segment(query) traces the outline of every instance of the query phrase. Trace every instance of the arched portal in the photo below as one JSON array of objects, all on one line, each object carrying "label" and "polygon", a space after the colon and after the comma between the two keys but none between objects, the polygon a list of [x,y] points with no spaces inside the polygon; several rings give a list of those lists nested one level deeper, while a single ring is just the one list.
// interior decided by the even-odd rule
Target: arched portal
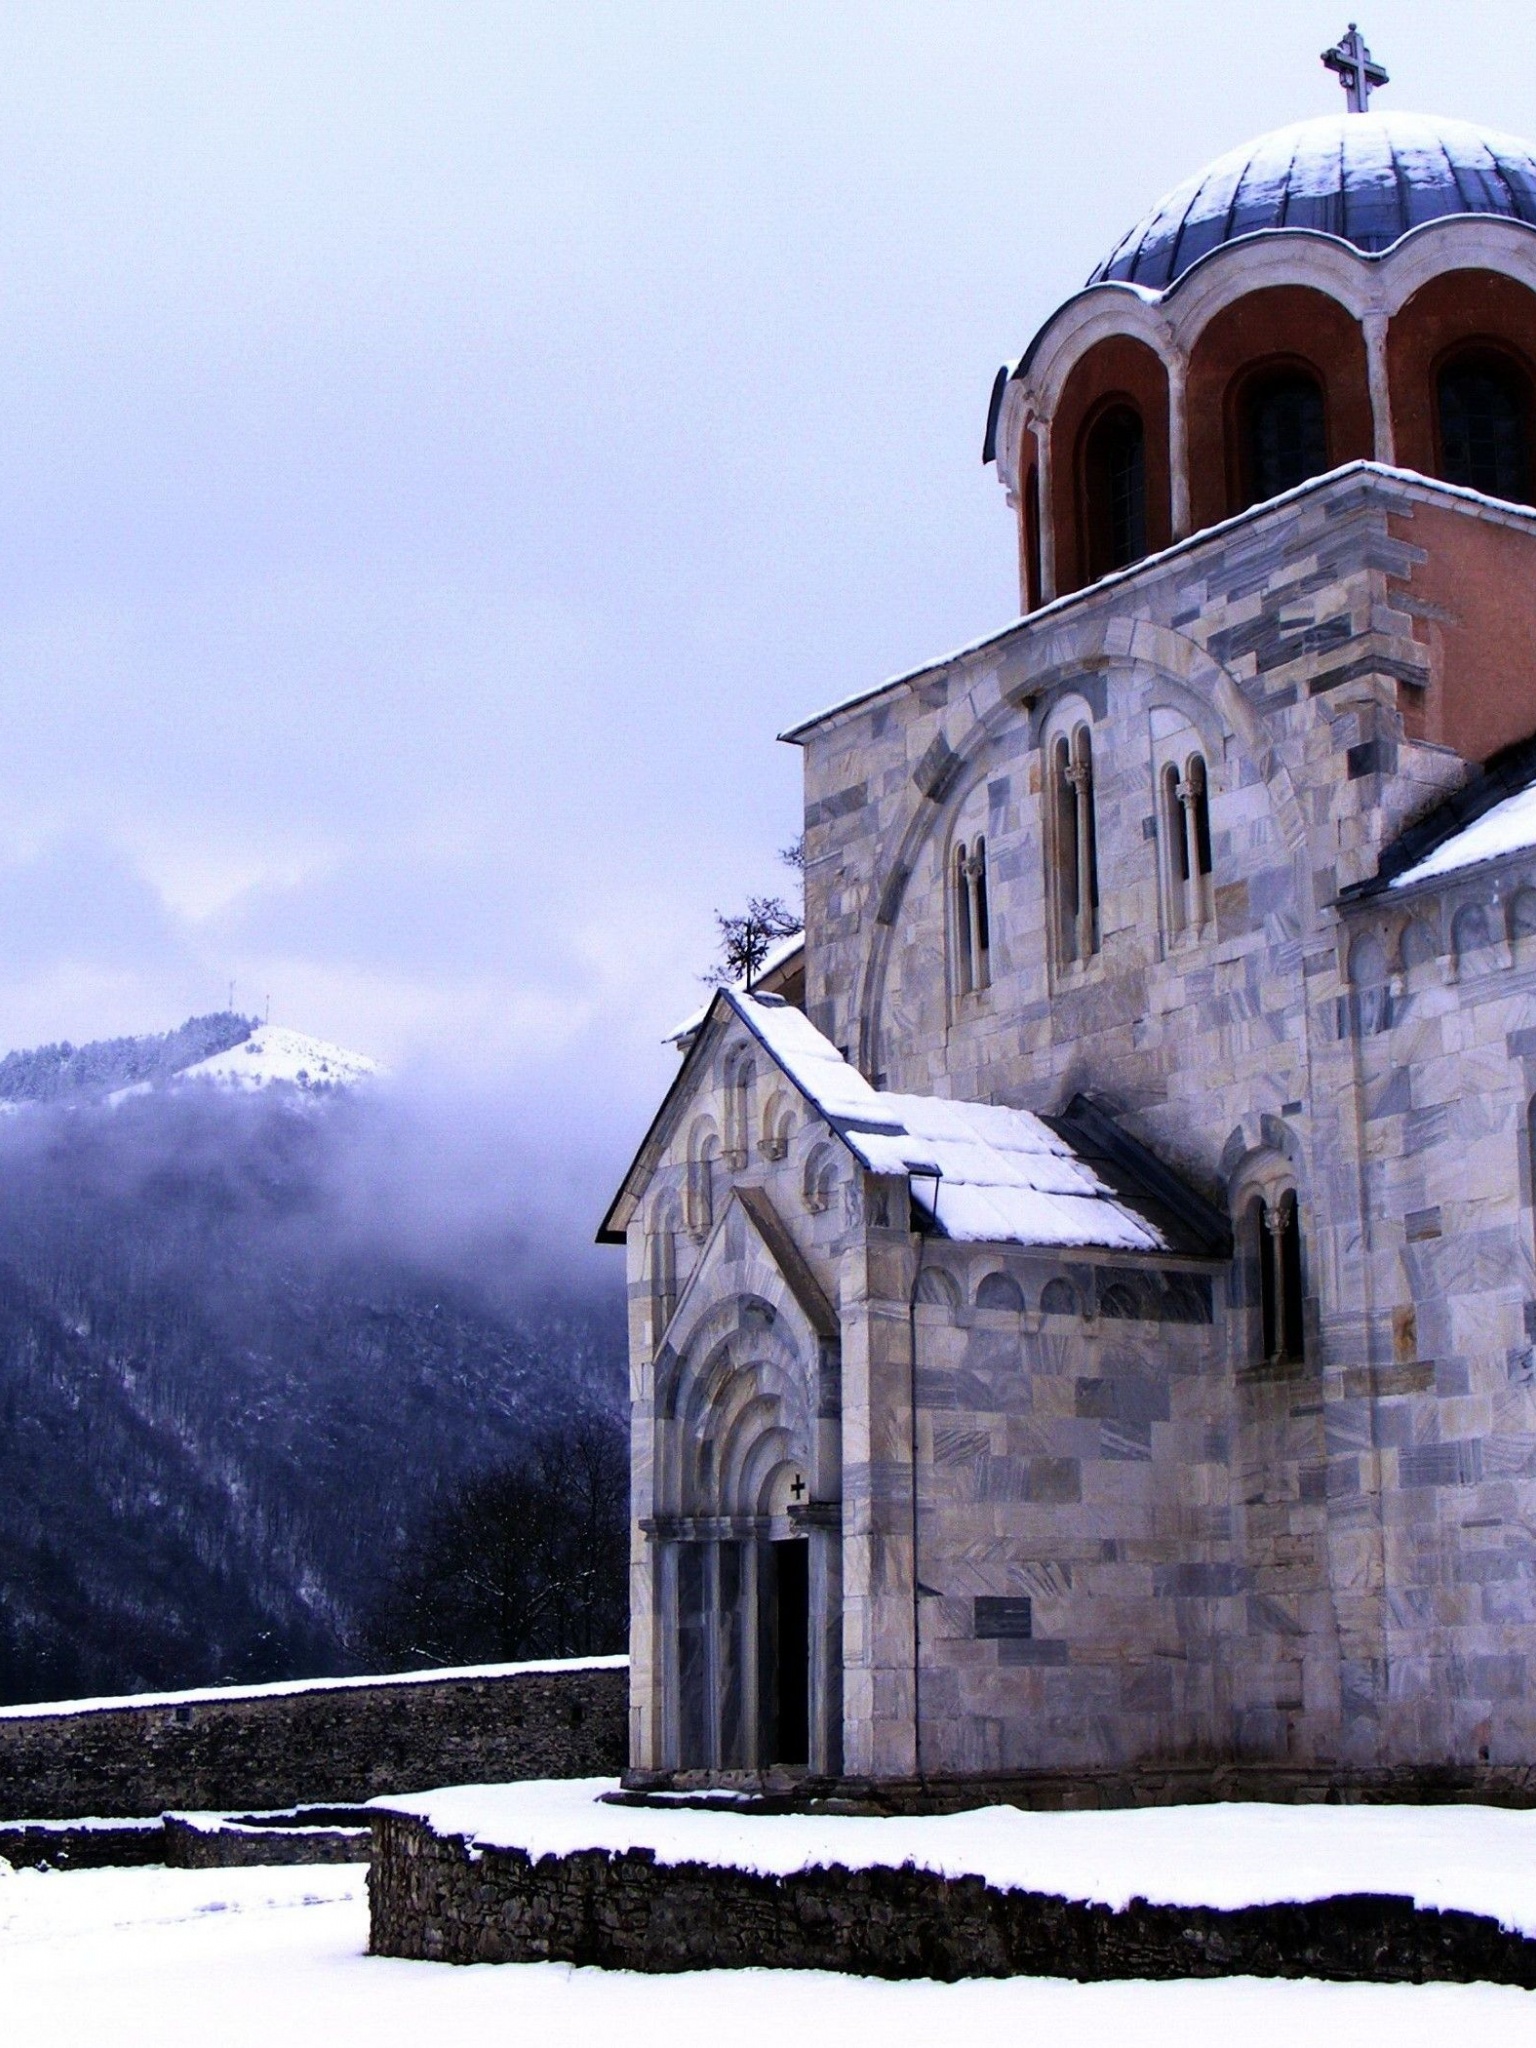
[{"label": "arched portal", "polygon": [[839,1517],[816,1499],[816,1391],[824,1375],[817,1334],[762,1294],[743,1294],[718,1300],[658,1362],[654,1536],[661,1648],[663,1767],[708,1775],[837,1769],[841,1722]]}]

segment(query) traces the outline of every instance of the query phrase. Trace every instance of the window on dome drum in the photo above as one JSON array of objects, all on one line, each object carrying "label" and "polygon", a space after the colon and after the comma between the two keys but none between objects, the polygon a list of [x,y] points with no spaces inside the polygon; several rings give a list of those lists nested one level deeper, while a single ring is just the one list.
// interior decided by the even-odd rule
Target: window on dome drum
[{"label": "window on dome drum", "polygon": [[1526,440],[1529,388],[1525,376],[1513,363],[1495,356],[1480,355],[1458,358],[1442,369],[1436,382],[1442,470],[1445,480],[1501,499],[1529,503],[1531,496]]},{"label": "window on dome drum", "polygon": [[955,974],[957,993],[964,996],[988,988],[990,981],[990,921],[985,837],[978,835],[971,843],[958,842],[954,851],[952,869]]},{"label": "window on dome drum", "polygon": [[1245,394],[1242,406],[1246,465],[1246,503],[1261,503],[1325,471],[1329,468],[1324,397],[1318,382],[1304,371],[1290,370],[1255,381]]},{"label": "window on dome drum", "polygon": [[1050,759],[1052,889],[1058,957],[1063,964],[1085,961],[1099,950],[1099,906],[1092,742],[1086,723],[1052,741]]},{"label": "window on dome drum", "polygon": [[1261,1362],[1276,1366],[1304,1361],[1302,1261],[1298,1206],[1294,1189],[1286,1189],[1271,1200],[1256,1196],[1248,1207],[1247,1220],[1249,1260],[1257,1267]]},{"label": "window on dome drum", "polygon": [[1041,510],[1038,466],[1031,466],[1025,487],[1024,510],[1025,571],[1028,608],[1032,610],[1041,605],[1043,590],[1043,572],[1041,538]]},{"label": "window on dome drum", "polygon": [[1212,853],[1207,776],[1203,757],[1199,753],[1189,756],[1182,774],[1173,762],[1161,770],[1162,828],[1165,850],[1166,923],[1170,933],[1199,930],[1213,919]]},{"label": "window on dome drum", "polygon": [[1101,414],[1090,429],[1084,447],[1083,468],[1085,531],[1088,575],[1091,580],[1134,563],[1146,553],[1145,435],[1141,418],[1131,406],[1117,403]]}]

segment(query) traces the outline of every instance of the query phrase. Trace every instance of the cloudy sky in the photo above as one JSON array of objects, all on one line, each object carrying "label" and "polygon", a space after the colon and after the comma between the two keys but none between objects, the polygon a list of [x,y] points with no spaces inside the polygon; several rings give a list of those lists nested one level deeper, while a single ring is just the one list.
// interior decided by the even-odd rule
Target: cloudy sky
[{"label": "cloudy sky", "polygon": [[[1246,135],[1342,103],[1316,52],[1346,26],[1336,1],[1042,5],[1042,0],[703,0],[452,0],[28,3],[0,11],[0,1047],[164,1027],[227,1000],[390,1060],[502,1093],[604,1178],[624,1159],[671,1060],[658,1035],[696,1002],[716,908],[785,884],[774,853],[796,830],[799,757],[773,735],[819,705],[1002,623],[1016,610],[1009,520],[978,448],[991,375],[1159,192]],[[1394,76],[1383,101],[1536,132],[1536,71],[1527,4],[1378,2],[1363,28]]]}]

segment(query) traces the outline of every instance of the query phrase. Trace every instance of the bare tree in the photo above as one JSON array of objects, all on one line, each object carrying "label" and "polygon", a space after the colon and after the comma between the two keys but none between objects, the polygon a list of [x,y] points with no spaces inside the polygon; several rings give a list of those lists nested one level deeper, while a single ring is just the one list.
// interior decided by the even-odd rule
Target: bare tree
[{"label": "bare tree", "polygon": [[710,986],[743,986],[748,993],[774,944],[803,930],[803,918],[790,909],[779,897],[750,898],[745,913],[731,915],[715,912],[720,936],[721,960],[704,978]]}]

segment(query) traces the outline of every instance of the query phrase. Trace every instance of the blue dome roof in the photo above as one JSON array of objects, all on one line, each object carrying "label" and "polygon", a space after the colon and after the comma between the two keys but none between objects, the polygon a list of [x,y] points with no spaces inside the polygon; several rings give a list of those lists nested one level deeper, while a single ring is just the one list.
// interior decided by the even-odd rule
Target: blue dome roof
[{"label": "blue dome roof", "polygon": [[1117,279],[1156,291],[1166,289],[1212,249],[1251,233],[1273,229],[1309,229],[1335,237],[1366,253],[1379,253],[1422,223],[1451,215],[1492,214],[1536,225],[1536,150],[1516,138],[1454,120],[1389,111],[1319,117],[1277,130],[1221,157],[1155,205],[1093,273],[1088,283]]}]

